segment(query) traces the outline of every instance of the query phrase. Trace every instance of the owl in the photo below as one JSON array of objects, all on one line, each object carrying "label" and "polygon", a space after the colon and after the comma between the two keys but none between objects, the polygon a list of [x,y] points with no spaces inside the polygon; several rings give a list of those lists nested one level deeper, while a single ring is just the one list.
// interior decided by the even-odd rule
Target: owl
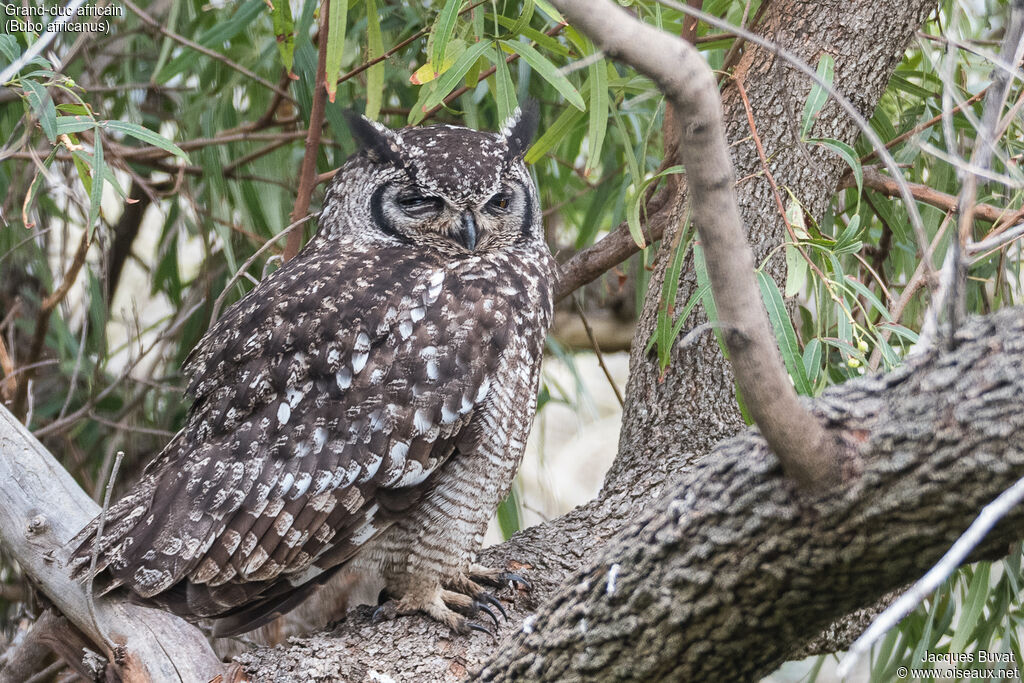
[{"label": "owl", "polygon": [[492,598],[483,585],[503,579],[500,571],[473,564],[489,519],[509,490],[532,425],[544,339],[551,320],[557,268],[543,237],[538,192],[522,159],[537,126],[536,108],[518,111],[497,135],[449,125],[393,130],[359,116],[349,116],[350,129],[361,150],[341,167],[327,190],[316,234],[304,249],[223,314],[186,359],[184,370],[192,403],[186,422],[125,496],[109,507],[99,539],[96,519],[71,542],[70,572],[84,581],[96,553],[95,585],[100,593],[124,586],[137,596],[188,618],[213,618],[218,636],[247,632],[292,609],[340,571],[389,598],[392,614],[424,613],[460,632],[482,627],[474,619]]}]

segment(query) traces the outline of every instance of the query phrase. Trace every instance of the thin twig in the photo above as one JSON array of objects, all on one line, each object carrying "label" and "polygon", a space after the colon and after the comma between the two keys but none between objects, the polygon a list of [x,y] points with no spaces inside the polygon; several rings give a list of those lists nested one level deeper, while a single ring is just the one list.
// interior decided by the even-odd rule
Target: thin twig
[{"label": "thin twig", "polygon": [[857,661],[869,651],[874,644],[943,583],[967,558],[988,533],[1007,513],[1024,499],[1024,478],[1021,478],[989,504],[985,506],[971,525],[935,565],[926,574],[876,618],[869,628],[856,640],[840,663],[837,673],[838,678],[843,679],[848,675]]},{"label": "thin twig", "polygon": [[573,300],[576,309],[595,353],[598,363],[611,387],[620,406],[620,408],[624,408],[624,401],[621,393],[604,361],[603,356],[597,340],[589,323],[578,297],[574,295]]},{"label": "thin twig", "polygon": [[226,284],[221,293],[217,298],[214,303],[211,315],[210,326],[214,324],[218,318],[220,309],[224,299],[233,285],[247,270],[251,264],[271,247],[280,238],[289,234],[316,214],[309,214],[292,223],[279,233],[269,239],[245,261]]},{"label": "thin twig", "polygon": [[118,451],[107,485],[102,508],[98,519],[96,535],[91,554],[89,575],[85,587],[86,599],[89,615],[95,631],[101,635],[109,652],[114,652],[114,646],[104,631],[100,628],[96,618],[93,591],[93,587],[98,559],[103,539],[103,533],[113,488],[124,455],[123,451]]},{"label": "thin twig", "polygon": [[1024,236],[1024,223],[1020,223],[1010,228],[992,235],[981,241],[969,243],[966,248],[967,254],[973,257],[972,262],[973,263],[988,257],[988,252],[1001,248],[1014,241]]},{"label": "thin twig", "polygon": [[[66,295],[75,281],[85,261],[91,241],[91,229],[87,228],[83,232],[79,245],[70,265],[57,289],[42,300],[36,316],[36,324],[25,365],[32,366],[37,362],[42,352],[51,313]],[[22,418],[28,391],[28,384],[31,380],[34,372],[30,370],[19,379],[12,405],[12,412]]]},{"label": "thin twig", "polygon": [[[733,25],[713,15],[686,6],[674,0],[657,0],[658,3],[697,18],[721,30],[730,30],[746,40],[772,52],[808,77],[831,96],[848,116],[877,152],[885,166],[894,177],[899,176],[898,166],[875,131],[853,103],[830,83],[817,74],[816,69],[810,66],[798,57],[775,42],[757,35],[745,29]],[[908,216],[920,249],[922,253],[927,247],[928,239],[920,213],[903,179],[899,177],[897,181],[901,183],[900,195],[905,205]]]},{"label": "thin twig", "polygon": [[[305,144],[305,151],[300,170],[297,194],[291,217],[292,222],[307,214],[316,182],[316,164],[324,120],[327,94],[326,73],[326,58],[329,26],[330,0],[324,0],[321,6],[321,22],[319,34],[318,59],[310,121]],[[298,254],[302,241],[302,231],[290,232],[283,255],[283,260],[287,261]]]},{"label": "thin twig", "polygon": [[123,0],[123,3],[145,23],[155,29],[163,35],[189,48],[220,62],[260,84],[292,103],[296,102],[292,96],[269,81],[214,50],[205,47],[167,28],[135,4],[130,0]]}]

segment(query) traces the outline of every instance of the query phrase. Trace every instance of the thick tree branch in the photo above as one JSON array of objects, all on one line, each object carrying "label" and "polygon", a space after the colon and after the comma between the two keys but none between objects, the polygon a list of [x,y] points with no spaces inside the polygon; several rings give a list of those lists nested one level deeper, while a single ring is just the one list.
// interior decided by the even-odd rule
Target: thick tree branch
[{"label": "thick tree branch", "polygon": [[124,598],[106,597],[95,601],[96,622],[91,619],[83,587],[70,578],[64,564],[64,544],[99,513],[99,508],[61,466],[10,412],[0,406],[0,481],[6,482],[0,489],[0,542],[59,610],[94,643],[113,642],[115,651],[105,653],[114,670],[124,681],[209,681],[224,668],[199,631],[180,619],[162,611],[131,604]]},{"label": "thick tree branch", "polygon": [[[856,483],[837,495],[823,495],[814,500],[798,495],[757,433],[750,431],[720,445],[656,506],[658,511],[628,529],[570,582],[571,586],[541,608],[527,630],[502,649],[479,677],[483,680],[562,680],[569,676],[585,680],[754,680],[767,674],[832,620],[925,573],[985,505],[1024,474],[1024,415],[1018,408],[1024,389],[1024,313],[1019,307],[973,320],[958,333],[956,351],[934,352],[886,375],[858,379],[830,389],[813,405],[816,416],[854,437],[863,469]],[[977,557],[999,557],[1020,537],[1024,511],[1017,510],[997,526],[982,544]]]}]

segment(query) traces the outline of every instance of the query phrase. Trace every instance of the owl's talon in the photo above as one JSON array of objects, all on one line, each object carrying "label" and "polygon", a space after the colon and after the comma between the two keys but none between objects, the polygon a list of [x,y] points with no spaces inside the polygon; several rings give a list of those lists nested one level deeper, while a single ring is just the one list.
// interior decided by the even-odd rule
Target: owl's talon
[{"label": "owl's talon", "polygon": [[473,605],[473,609],[477,611],[486,613],[492,620],[496,628],[500,626],[496,613],[485,603],[478,601],[474,601]]},{"label": "owl's talon", "polygon": [[371,623],[378,624],[384,621],[394,620],[399,614],[396,604],[393,600],[388,600],[376,608],[371,616]]},{"label": "owl's talon", "polygon": [[506,621],[509,619],[506,611],[500,601],[495,596],[490,593],[485,591],[476,596],[477,601],[481,608],[486,609],[486,605],[480,603],[481,600],[494,606],[498,609]]},{"label": "owl's talon", "polygon": [[496,639],[495,633],[485,625],[474,621],[466,621],[464,624],[465,629],[469,630],[478,631],[489,635],[492,639]]},{"label": "owl's talon", "polygon": [[503,584],[507,584],[514,589],[518,585],[528,592],[532,592],[533,588],[532,583],[520,574],[513,572],[503,572],[499,577]]}]

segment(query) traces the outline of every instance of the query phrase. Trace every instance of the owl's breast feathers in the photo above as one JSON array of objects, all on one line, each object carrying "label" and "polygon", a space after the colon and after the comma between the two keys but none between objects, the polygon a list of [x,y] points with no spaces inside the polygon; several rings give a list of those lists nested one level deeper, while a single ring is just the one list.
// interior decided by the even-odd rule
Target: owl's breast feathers
[{"label": "owl's breast feathers", "polygon": [[[122,585],[183,615],[224,616],[252,602],[297,603],[289,594],[320,582],[429,491],[434,475],[454,451],[470,452],[484,436],[474,423],[474,414],[488,396],[496,367],[511,338],[526,335],[537,364],[551,312],[554,263],[550,256],[521,260],[505,254],[434,263],[406,246],[392,246],[373,251],[315,248],[305,250],[227,311],[195,348],[184,366],[194,403],[184,427],[145,472],[141,481],[108,511],[98,554],[97,584],[104,591]],[[87,575],[95,537],[95,522],[73,539],[72,571],[80,578]]]}]

